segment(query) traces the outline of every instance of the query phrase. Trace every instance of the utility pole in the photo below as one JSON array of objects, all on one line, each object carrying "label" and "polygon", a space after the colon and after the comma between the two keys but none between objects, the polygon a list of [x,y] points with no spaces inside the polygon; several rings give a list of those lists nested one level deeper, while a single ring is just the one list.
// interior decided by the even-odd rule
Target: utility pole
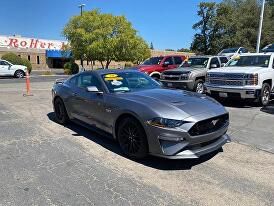
[{"label": "utility pole", "polygon": [[[80,8],[80,13],[82,17],[83,14],[83,8],[85,5],[86,4],[82,4],[78,5],[78,8]],[[81,66],[83,70],[83,60],[81,57],[80,62],[81,60]]]},{"label": "utility pole", "polygon": [[265,0],[262,1],[262,6],[261,10],[260,19],[259,28],[257,41],[256,52],[259,53],[260,49],[261,38],[262,32],[263,23],[264,15],[265,4]]}]

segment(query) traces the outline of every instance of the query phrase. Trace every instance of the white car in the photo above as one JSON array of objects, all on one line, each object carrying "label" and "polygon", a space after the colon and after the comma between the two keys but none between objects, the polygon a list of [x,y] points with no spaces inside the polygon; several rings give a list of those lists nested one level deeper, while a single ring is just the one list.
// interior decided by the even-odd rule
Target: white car
[{"label": "white car", "polygon": [[14,65],[11,63],[5,60],[0,60],[0,76],[12,76],[18,78],[22,78],[26,75],[27,69],[27,67],[22,65]]},{"label": "white car", "polygon": [[206,81],[205,85],[207,93],[213,96],[224,98],[233,98],[250,99],[257,100],[264,106],[268,104],[271,98],[271,94],[274,90],[274,54],[268,53],[269,54],[257,53],[251,54],[247,54],[241,55],[230,60],[226,65],[226,66],[219,69],[213,69],[207,72]]},{"label": "white car", "polygon": [[222,50],[218,55],[222,56],[226,56],[232,58],[235,56],[239,55],[240,54],[248,53],[248,50],[246,48],[242,47],[238,47],[234,48],[230,48]]}]

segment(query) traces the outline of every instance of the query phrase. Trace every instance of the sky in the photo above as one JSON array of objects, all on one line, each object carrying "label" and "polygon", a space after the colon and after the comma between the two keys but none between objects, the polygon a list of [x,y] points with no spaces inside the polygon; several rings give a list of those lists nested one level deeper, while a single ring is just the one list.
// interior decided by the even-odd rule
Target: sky
[{"label": "sky", "polygon": [[[124,15],[132,23],[134,28],[138,31],[138,34],[144,38],[148,43],[152,42],[155,49],[161,50],[168,49],[172,49],[189,48],[195,33],[191,26],[199,20],[197,13],[198,5],[202,0],[2,0],[1,2],[0,23],[0,35],[12,35],[17,34],[25,37],[29,37],[49,39],[63,40],[64,38],[61,33],[64,26],[68,21],[71,16],[79,15],[80,11],[78,4],[83,3],[86,5],[84,10],[91,10],[98,7],[102,13],[111,13],[115,15]],[[212,1],[214,0],[203,0],[204,1]],[[217,0],[215,2],[221,1]]]}]

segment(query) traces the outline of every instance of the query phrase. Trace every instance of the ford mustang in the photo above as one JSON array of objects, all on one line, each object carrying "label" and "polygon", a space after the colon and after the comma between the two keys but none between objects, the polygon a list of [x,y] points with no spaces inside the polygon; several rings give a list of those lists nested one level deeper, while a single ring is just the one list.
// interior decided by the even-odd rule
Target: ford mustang
[{"label": "ford mustang", "polygon": [[202,155],[218,150],[226,143],[230,141],[230,137],[226,134],[229,124],[229,115],[225,108],[216,101],[201,94],[197,94],[187,91],[175,90],[162,88],[160,84],[147,75],[138,71],[130,70],[99,70],[83,72],[62,81],[60,80],[55,83],[52,90],[53,104],[56,120],[61,124],[65,124],[70,121],[78,123],[89,128],[94,128],[98,131],[102,131],[115,139],[119,144],[123,153],[131,158],[143,158],[149,154],[170,159],[175,159],[198,158]]}]

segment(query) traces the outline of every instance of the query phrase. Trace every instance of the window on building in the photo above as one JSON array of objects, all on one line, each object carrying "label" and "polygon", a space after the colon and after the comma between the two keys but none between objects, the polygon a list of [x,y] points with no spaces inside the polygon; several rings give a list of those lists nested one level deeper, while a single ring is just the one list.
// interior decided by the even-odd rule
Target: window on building
[{"label": "window on building", "polygon": [[28,55],[28,59],[30,62],[30,55]]},{"label": "window on building", "polygon": [[40,64],[40,58],[41,57],[37,56],[37,64]]}]

